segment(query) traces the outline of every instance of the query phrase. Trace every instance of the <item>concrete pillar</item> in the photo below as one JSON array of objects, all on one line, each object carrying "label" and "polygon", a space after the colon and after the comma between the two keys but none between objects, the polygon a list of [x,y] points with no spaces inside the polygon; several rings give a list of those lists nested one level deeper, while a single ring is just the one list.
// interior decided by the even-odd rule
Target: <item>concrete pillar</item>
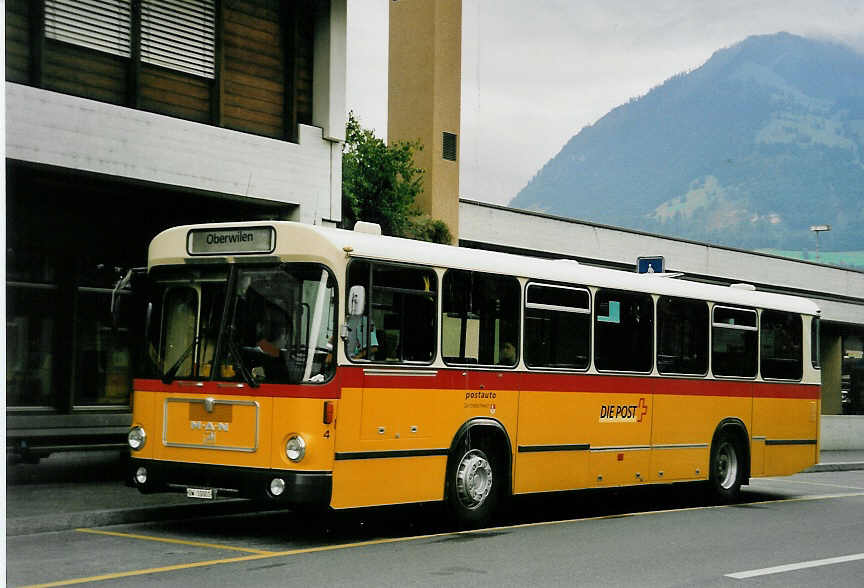
[{"label": "concrete pillar", "polygon": [[842,413],[841,398],[842,352],[842,339],[839,333],[826,328],[823,323],[820,335],[821,341],[820,351],[822,371],[822,387],[821,391],[822,397],[821,406],[823,415],[838,415]]},{"label": "concrete pillar", "polygon": [[[459,168],[458,164],[460,120],[461,82],[461,0],[396,0],[390,3],[389,56],[388,143],[419,140],[424,149],[414,155],[416,166],[424,170],[423,191],[417,198],[417,204],[426,214],[447,224],[454,239],[458,243],[459,203]],[[444,152],[445,132],[448,140],[448,154]]]}]

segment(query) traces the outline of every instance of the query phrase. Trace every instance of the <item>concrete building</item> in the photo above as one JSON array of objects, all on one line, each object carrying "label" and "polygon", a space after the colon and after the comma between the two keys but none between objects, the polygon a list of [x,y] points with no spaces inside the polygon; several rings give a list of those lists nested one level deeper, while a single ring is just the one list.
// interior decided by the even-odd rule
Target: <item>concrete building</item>
[{"label": "concrete building", "polygon": [[6,65],[7,281],[7,438],[11,446],[36,457],[42,451],[122,442],[130,419],[129,394],[135,359],[131,344],[141,326],[134,320],[115,330],[108,312],[111,289],[121,268],[145,265],[148,241],[162,229],[182,223],[255,218],[278,218],[330,224],[341,220],[341,152],[345,126],[346,0],[120,0],[81,3],[56,0],[6,0],[5,5]]},{"label": "concrete building", "polygon": [[390,3],[389,56],[388,143],[419,140],[424,148],[415,154],[415,164],[425,171],[423,192],[416,200],[421,209],[433,218],[443,220],[448,226],[454,238],[459,239],[459,171],[458,167],[461,87],[461,0],[399,0]]}]

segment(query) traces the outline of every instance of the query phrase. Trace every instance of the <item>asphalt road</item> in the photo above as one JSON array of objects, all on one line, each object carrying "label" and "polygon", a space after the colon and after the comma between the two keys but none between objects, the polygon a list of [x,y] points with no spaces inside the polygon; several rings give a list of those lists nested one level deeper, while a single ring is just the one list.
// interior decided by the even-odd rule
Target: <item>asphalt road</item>
[{"label": "asphalt road", "polygon": [[96,582],[103,585],[224,586],[444,586],[463,584],[483,586],[863,586],[864,580],[864,470],[754,480],[736,504],[721,507],[709,506],[693,486],[670,486],[613,491],[593,491],[516,499],[513,510],[493,528],[460,533],[445,522],[440,509],[430,505],[357,511],[326,516],[301,516],[288,512],[247,514],[203,519],[118,526],[7,538],[7,581],[10,586]]}]

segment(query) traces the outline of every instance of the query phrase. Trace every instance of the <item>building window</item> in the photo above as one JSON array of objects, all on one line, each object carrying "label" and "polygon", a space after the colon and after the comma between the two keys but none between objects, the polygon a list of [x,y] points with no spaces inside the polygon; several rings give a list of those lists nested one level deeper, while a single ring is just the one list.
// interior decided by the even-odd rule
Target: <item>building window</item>
[{"label": "building window", "polygon": [[657,362],[658,370],[661,374],[684,375],[706,375],[708,370],[708,309],[707,302],[669,297],[660,297],[658,304],[658,349]]},{"label": "building window", "polygon": [[59,302],[56,286],[35,284],[7,283],[6,336],[6,402],[8,407],[51,406],[54,402],[53,384],[55,365],[58,360],[55,356],[56,312]]},{"label": "building window", "polygon": [[211,79],[215,78],[215,17],[213,0],[141,0],[141,61],[174,70]]},{"label": "building window", "polygon": [[127,0],[46,0],[45,9],[45,33],[47,38],[66,42],[122,57],[130,57],[131,53],[130,31],[131,27],[131,2]]},{"label": "building window", "polygon": [[712,333],[712,367],[714,375],[719,376],[755,378],[757,370],[757,316],[754,310],[732,308],[719,306],[715,306],[713,310]]},{"label": "building window", "polygon": [[142,0],[138,3],[127,0],[46,0],[45,15],[45,32],[47,38],[74,44],[129,59],[132,55],[133,38],[132,25],[134,7],[140,6],[140,46],[142,62],[210,79],[215,78],[215,19],[214,0]]},{"label": "building window", "polygon": [[578,369],[587,369],[589,362],[591,307],[590,306],[590,294],[587,289],[552,285],[532,284],[528,285],[526,292],[525,317],[525,361],[528,366],[535,367]]}]

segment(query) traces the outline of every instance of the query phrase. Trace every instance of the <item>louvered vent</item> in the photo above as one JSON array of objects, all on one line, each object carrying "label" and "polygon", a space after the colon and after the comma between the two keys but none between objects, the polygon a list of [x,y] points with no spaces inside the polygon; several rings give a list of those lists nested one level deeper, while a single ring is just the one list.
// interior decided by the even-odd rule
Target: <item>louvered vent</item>
[{"label": "louvered vent", "polygon": [[212,79],[215,75],[215,20],[213,0],[142,0],[141,27],[141,58],[144,62]]},{"label": "louvered vent", "polygon": [[45,33],[47,38],[70,43],[124,57],[130,57],[130,0],[45,0]]},{"label": "louvered vent", "polygon": [[443,159],[447,160],[456,161],[457,151],[457,135],[452,133],[443,132]]}]

